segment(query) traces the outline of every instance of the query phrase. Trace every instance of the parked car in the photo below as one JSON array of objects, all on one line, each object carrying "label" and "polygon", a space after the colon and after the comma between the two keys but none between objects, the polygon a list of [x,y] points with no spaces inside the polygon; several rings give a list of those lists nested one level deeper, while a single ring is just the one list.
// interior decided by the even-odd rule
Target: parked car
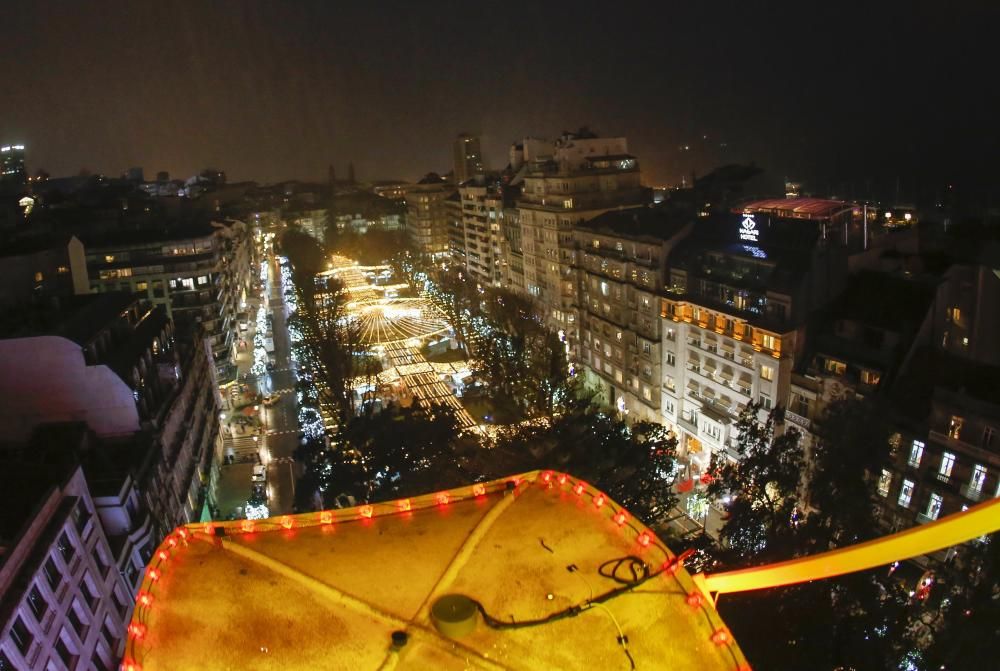
[{"label": "parked car", "polygon": [[259,464],[254,466],[251,478],[252,483],[257,484],[262,484],[266,482],[266,468],[263,464]]}]

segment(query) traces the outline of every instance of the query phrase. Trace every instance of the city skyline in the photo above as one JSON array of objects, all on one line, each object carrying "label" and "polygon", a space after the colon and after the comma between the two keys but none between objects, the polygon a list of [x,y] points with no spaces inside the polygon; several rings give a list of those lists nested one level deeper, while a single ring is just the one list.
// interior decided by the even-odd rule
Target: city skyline
[{"label": "city skyline", "polygon": [[[114,176],[134,165],[184,178],[209,165],[226,170],[232,180],[324,179],[330,163],[340,171],[353,161],[360,179],[417,179],[428,170],[448,171],[452,141],[463,130],[481,135],[486,165],[502,169],[509,144],[527,136],[549,137],[585,124],[603,136],[627,136],[649,185],[672,184],[728,162],[756,162],[773,177],[807,181],[815,190],[850,198],[895,189],[904,201],[953,181],[973,192],[990,185],[997,169],[988,161],[999,136],[987,113],[993,93],[980,80],[975,66],[986,58],[988,8],[896,10],[885,6],[851,16],[842,8],[805,16],[777,9],[764,13],[737,6],[718,11],[645,5],[607,21],[584,5],[515,8],[482,21],[456,5],[370,9],[313,5],[214,4],[194,12],[185,2],[97,13],[85,8],[28,7],[12,13],[12,36],[2,58],[9,75],[10,105],[0,124],[0,140],[27,145],[29,170],[69,176],[85,169]],[[91,68],[86,79],[78,78],[81,53]]]}]

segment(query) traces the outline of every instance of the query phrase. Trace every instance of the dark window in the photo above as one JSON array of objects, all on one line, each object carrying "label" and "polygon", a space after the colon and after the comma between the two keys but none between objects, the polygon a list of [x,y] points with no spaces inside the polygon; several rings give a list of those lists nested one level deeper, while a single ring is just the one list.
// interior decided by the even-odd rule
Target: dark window
[{"label": "dark window", "polygon": [[81,584],[81,592],[91,612],[95,611],[95,606],[98,597],[95,592],[95,589],[92,585],[89,579],[84,579]]},{"label": "dark window", "polygon": [[52,589],[56,590],[60,584],[62,579],[61,573],[58,569],[52,557],[49,557],[44,566],[44,570],[47,581]]},{"label": "dark window", "polygon": [[102,625],[101,631],[103,638],[109,649],[115,650],[117,645],[117,638],[113,634],[106,619]]},{"label": "dark window", "polygon": [[84,640],[86,636],[86,626],[80,617],[75,607],[70,607],[67,613],[67,618],[75,631],[81,640]]},{"label": "dark window", "polygon": [[128,609],[128,605],[125,600],[120,597],[116,590],[112,595],[118,612],[121,618],[124,619]]},{"label": "dark window", "polygon": [[73,511],[73,516],[77,530],[82,536],[85,528],[91,517],[91,514],[86,505],[81,499],[74,508]]},{"label": "dark window", "polygon": [[0,650],[0,671],[15,671],[15,668],[13,664],[2,650]]},{"label": "dark window", "polygon": [[33,641],[33,637],[28,628],[19,616],[11,627],[10,634],[11,639],[23,656],[27,656]]},{"label": "dark window", "polygon": [[95,545],[93,552],[93,557],[98,567],[99,572],[102,577],[106,575],[109,565],[105,560],[102,552]]},{"label": "dark window", "polygon": [[111,671],[109,664],[101,657],[99,650],[95,649],[91,661],[91,668],[97,671]]},{"label": "dark window", "polygon": [[61,635],[56,644],[55,648],[58,655],[67,669],[74,669],[76,664],[77,656],[71,652]]},{"label": "dark window", "polygon": [[58,544],[58,548],[61,555],[68,566],[75,554],[75,550],[69,540],[65,533],[59,536]]},{"label": "dark window", "polygon": [[29,605],[37,620],[40,622],[44,616],[48,609],[48,604],[36,586],[33,586],[29,593],[28,600]]}]

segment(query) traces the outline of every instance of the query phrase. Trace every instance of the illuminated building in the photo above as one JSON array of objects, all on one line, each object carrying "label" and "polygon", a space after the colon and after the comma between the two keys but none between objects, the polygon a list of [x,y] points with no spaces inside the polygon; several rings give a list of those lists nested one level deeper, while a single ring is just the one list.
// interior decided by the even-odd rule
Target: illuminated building
[{"label": "illuminated building", "polygon": [[415,249],[420,253],[428,255],[435,260],[443,259],[449,254],[448,217],[447,199],[455,192],[455,188],[435,173],[430,173],[413,185],[406,188],[406,203],[407,207],[406,226],[407,235]]},{"label": "illuminated building", "polygon": [[732,635],[677,559],[650,531],[603,493],[564,474],[531,472],[506,480],[477,484],[415,498],[260,521],[215,522],[178,528],[155,554],[139,596],[124,661],[146,671],[250,667],[264,659],[273,668],[346,669],[491,669],[654,668],[748,671],[749,667]]},{"label": "illuminated building", "polygon": [[83,235],[92,292],[127,291],[141,295],[153,303],[165,306],[181,337],[192,337],[196,330],[207,340],[212,351],[220,381],[230,380],[235,373],[237,314],[242,310],[250,289],[253,248],[247,226],[240,221],[224,221],[202,226],[154,230],[120,231]]},{"label": "illuminated building", "polygon": [[761,417],[788,399],[791,371],[803,353],[806,317],[838,296],[846,280],[848,255],[837,237],[823,238],[834,229],[825,215],[815,220],[799,209],[797,216],[790,218],[752,212],[717,215],[698,220],[689,236],[675,247],[669,258],[669,283],[662,304],[663,365],[661,410],[664,422],[680,435],[682,452],[695,473],[706,471],[713,453],[724,453],[735,459],[735,422],[741,409],[751,401],[761,405]]},{"label": "illuminated building", "polygon": [[636,158],[627,152],[627,141],[624,137],[600,138],[585,128],[573,133],[566,133],[553,143],[548,154],[538,141],[525,140],[524,147],[532,146],[531,157],[524,160],[522,193],[517,203],[521,230],[525,292],[539,305],[550,328],[562,331],[573,349],[578,343],[577,305],[579,300],[575,270],[576,258],[574,226],[611,209],[648,203],[651,199],[650,193],[641,186],[639,165]]},{"label": "illuminated building", "polygon": [[498,177],[486,177],[479,175],[458,186],[457,212],[451,216],[453,223],[450,228],[452,260],[464,268],[472,279],[484,286],[503,286],[502,248],[503,240],[502,226],[506,210],[505,201],[509,206],[513,203],[509,197],[505,199],[504,188]]},{"label": "illuminated building", "polygon": [[115,550],[80,467],[72,458],[44,463],[6,463],[0,478],[0,503],[6,511],[0,520],[0,669],[30,671],[57,668],[85,668],[97,671],[116,669],[123,648],[125,626],[131,614],[134,592],[116,565]]},{"label": "illuminated building", "polygon": [[575,227],[576,259],[580,290],[580,328],[579,357],[588,383],[599,389],[599,399],[607,406],[627,413],[631,420],[661,421],[662,340],[660,315],[662,294],[667,275],[667,259],[672,247],[693,228],[687,216],[674,216],[662,209],[646,206],[606,212]]},{"label": "illuminated building", "polygon": [[27,175],[25,165],[25,149],[24,145],[16,144],[14,145],[7,145],[0,147],[0,182],[22,185],[26,183],[27,179]]},{"label": "illuminated building", "polygon": [[455,184],[459,185],[476,176],[484,174],[484,168],[479,137],[463,133],[456,138],[453,145],[454,167],[453,177]]}]

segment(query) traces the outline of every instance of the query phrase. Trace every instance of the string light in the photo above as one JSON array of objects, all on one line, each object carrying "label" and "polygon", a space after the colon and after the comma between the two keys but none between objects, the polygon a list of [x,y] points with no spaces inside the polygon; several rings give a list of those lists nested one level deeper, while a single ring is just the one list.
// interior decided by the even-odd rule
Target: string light
[{"label": "string light", "polygon": [[582,495],[585,489],[583,484],[582,483],[578,483],[573,489],[574,493],[578,496]]},{"label": "string light", "polygon": [[169,553],[165,550],[159,550],[158,554],[157,555],[161,561],[165,561],[169,558]]},{"label": "string light", "polygon": [[294,523],[292,518],[287,515],[281,518],[281,525],[286,529],[291,529]]},{"label": "string light", "polygon": [[606,498],[603,493],[599,493],[593,500],[595,507],[600,508],[605,504]]},{"label": "string light", "polygon": [[642,547],[648,547],[651,543],[651,535],[647,532],[642,532],[637,538],[638,544]]},{"label": "string light", "polygon": [[363,518],[367,518],[369,519],[373,517],[374,511],[373,507],[370,505],[364,505],[359,509],[359,513]]},{"label": "string light", "polygon": [[485,496],[486,492],[485,486],[481,483],[473,484],[472,491],[473,495],[477,497]]},{"label": "string light", "polygon": [[450,500],[449,496],[446,492],[442,492],[436,495],[436,500],[438,504],[443,506],[448,504]]},{"label": "string light", "polygon": [[411,504],[409,499],[400,499],[397,505],[400,511],[407,512],[411,510]]},{"label": "string light", "polygon": [[627,516],[623,510],[615,514],[613,518],[616,524],[620,526],[624,525],[627,519]]},{"label": "string light", "polygon": [[322,511],[320,515],[320,519],[322,524],[333,524],[333,513],[330,511]]},{"label": "string light", "polygon": [[732,638],[728,631],[725,628],[721,627],[714,631],[710,638],[710,640],[718,646],[726,645],[732,642]]}]

